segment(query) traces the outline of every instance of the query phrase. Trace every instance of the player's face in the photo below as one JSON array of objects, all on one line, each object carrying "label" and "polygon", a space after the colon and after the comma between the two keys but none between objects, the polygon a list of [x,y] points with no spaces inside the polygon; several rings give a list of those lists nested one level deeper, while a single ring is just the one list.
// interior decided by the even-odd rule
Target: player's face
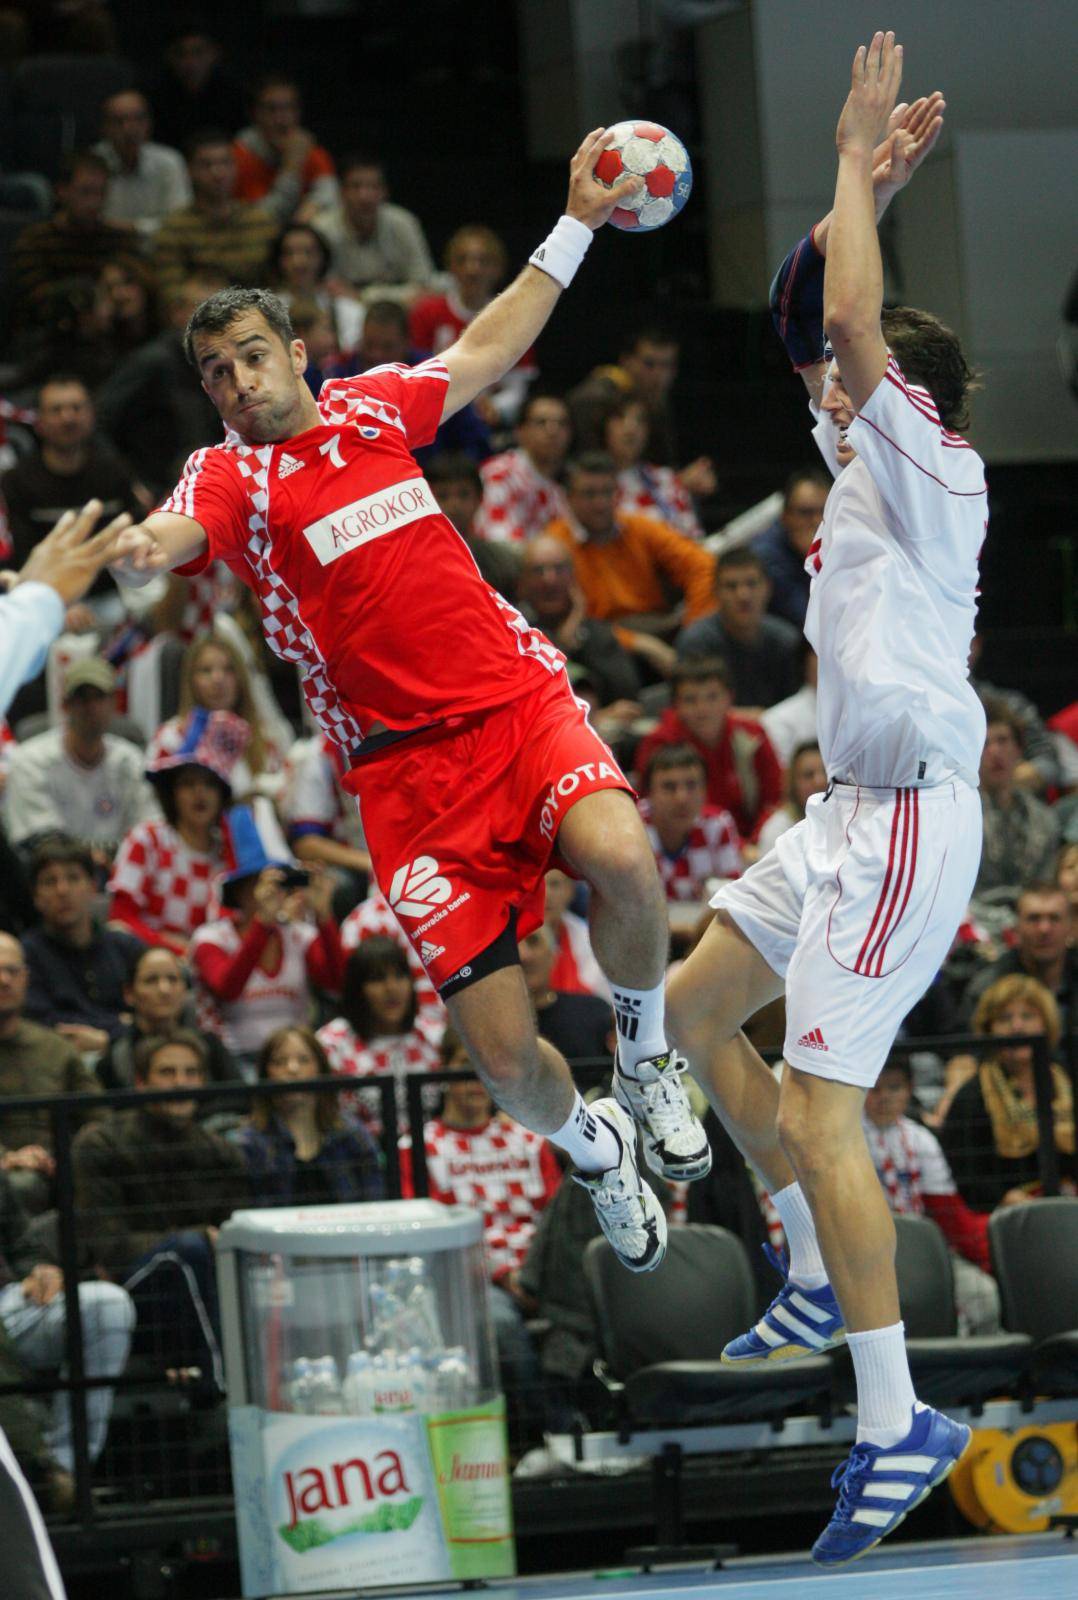
[{"label": "player's face", "polygon": [[901,1069],[885,1068],[875,1086],[866,1093],[865,1111],[870,1120],[878,1127],[891,1126],[906,1113],[910,1098],[910,1084],[907,1076]]},{"label": "player's face", "polygon": [[649,428],[646,408],[641,404],[628,405],[620,414],[608,418],[605,431],[605,445],[620,468],[631,467],[642,458],[647,441]]},{"label": "player's face", "polygon": [[310,394],[301,378],[307,363],[303,342],[294,339],[287,347],[257,311],[241,313],[224,333],[196,333],[194,346],[204,389],[224,423],[249,442],[262,443],[287,439],[304,427],[304,398]]},{"label": "player's face", "polygon": [[731,703],[731,692],[717,679],[682,684],[676,692],[676,711],[691,734],[703,743],[709,745],[720,739]]},{"label": "player's face", "polygon": [[661,833],[667,830],[688,830],[695,821],[705,803],[705,783],[702,771],[695,765],[657,771],[653,776],[648,791],[654,825]]},{"label": "player's face", "polygon": [[593,536],[602,536],[614,529],[617,485],[615,475],[604,473],[576,472],[566,493],[574,516],[587,533]]},{"label": "player's face", "polygon": [[854,458],[856,453],[846,440],[846,431],[856,415],[852,402],[842,383],[837,364],[833,360],[828,369],[820,407],[829,418],[836,433],[836,449],[839,465],[845,468]]}]

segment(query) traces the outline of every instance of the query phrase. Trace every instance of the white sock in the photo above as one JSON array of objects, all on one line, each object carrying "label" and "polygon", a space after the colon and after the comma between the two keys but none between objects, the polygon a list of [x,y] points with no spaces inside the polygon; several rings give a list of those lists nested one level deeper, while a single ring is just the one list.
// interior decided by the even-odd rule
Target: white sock
[{"label": "white sock", "polygon": [[664,1024],[665,986],[661,983],[650,989],[634,989],[612,984],[613,1000],[617,1030],[619,1065],[631,1075],[631,1069],[640,1062],[665,1053],[667,1049]]},{"label": "white sock", "polygon": [[551,1142],[564,1151],[581,1171],[588,1172],[604,1171],[617,1165],[621,1158],[620,1141],[610,1125],[590,1112],[578,1091],[574,1091],[574,1103],[567,1120],[561,1128],[547,1136]]},{"label": "white sock", "polygon": [[900,1322],[892,1326],[846,1335],[856,1374],[858,1404],[857,1442],[865,1441],[885,1447],[895,1445],[910,1432],[911,1415],[916,1403],[904,1340],[904,1324]]},{"label": "white sock", "polygon": [[801,1287],[815,1290],[828,1282],[828,1275],[820,1251],[814,1222],[807,1202],[799,1184],[795,1182],[770,1196],[772,1201],[778,1211],[788,1243],[790,1260],[789,1278]]}]

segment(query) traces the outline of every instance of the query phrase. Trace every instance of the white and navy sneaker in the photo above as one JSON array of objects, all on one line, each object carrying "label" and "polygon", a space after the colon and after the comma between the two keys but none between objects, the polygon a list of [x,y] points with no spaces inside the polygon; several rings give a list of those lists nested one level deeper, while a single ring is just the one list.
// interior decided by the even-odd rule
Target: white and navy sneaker
[{"label": "white and navy sneaker", "polygon": [[630,1113],[641,1128],[645,1158],[652,1171],[673,1182],[689,1182],[706,1176],[711,1167],[711,1151],[702,1124],[694,1113],[681,1078],[689,1063],[671,1050],[664,1054],[636,1063],[631,1076],[623,1070],[616,1054],[613,1084],[614,1096],[622,1107]]},{"label": "white and navy sneaker", "polygon": [[766,1244],[762,1248],[770,1261],[786,1282],[755,1327],[727,1344],[720,1357],[723,1364],[752,1367],[771,1362],[816,1355],[846,1341],[843,1316],[829,1283],[817,1289],[803,1288],[789,1281],[787,1257]]},{"label": "white and navy sneaker", "polygon": [[621,1263],[634,1273],[651,1271],[660,1264],[665,1254],[667,1242],[667,1221],[658,1199],[639,1173],[636,1160],[636,1127],[631,1118],[614,1099],[606,1098],[590,1103],[588,1113],[612,1128],[620,1148],[618,1165],[598,1173],[571,1172],[572,1179],[590,1192],[601,1229]]},{"label": "white and navy sneaker", "polygon": [[855,1445],[846,1461],[837,1468],[831,1481],[840,1490],[835,1513],[813,1547],[812,1558],[818,1565],[837,1566],[856,1560],[891,1532],[954,1468],[970,1442],[972,1429],[927,1406],[914,1406],[909,1434],[895,1445],[884,1448],[864,1442]]}]

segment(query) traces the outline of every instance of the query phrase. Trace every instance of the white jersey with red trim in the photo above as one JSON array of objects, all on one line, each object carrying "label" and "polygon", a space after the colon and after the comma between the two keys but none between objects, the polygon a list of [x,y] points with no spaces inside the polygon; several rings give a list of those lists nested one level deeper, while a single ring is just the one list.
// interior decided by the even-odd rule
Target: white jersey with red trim
[{"label": "white jersey with red trim", "polygon": [[814,438],[836,478],[826,504],[822,526],[805,564],[813,579],[804,632],[819,657],[818,736],[827,771],[833,777],[866,785],[900,787],[958,775],[975,787],[985,732],[984,711],[969,681],[967,662],[976,612],[978,558],[988,524],[984,463],[962,437],[943,428],[928,391],[907,382],[892,355],[884,376],[849,427],[847,436],[857,458],[841,471],[837,465],[834,426],[815,406]]},{"label": "white jersey with red trim", "polygon": [[511,702],[565,666],[561,654],[483,581],[463,540],[440,510],[411,451],[431,441],[440,421],[450,376],[443,362],[434,358],[414,367],[380,366],[359,377],[326,381],[318,398],[320,424],[282,442],[251,446],[229,429],[223,444],[196,451],[162,510],[196,519],[207,533],[208,552],[179,571],[188,576],[214,560],[221,560],[259,596],[268,643],[279,656],[300,665],[305,694],[320,727],[345,754],[345,766],[374,723],[404,731]]}]

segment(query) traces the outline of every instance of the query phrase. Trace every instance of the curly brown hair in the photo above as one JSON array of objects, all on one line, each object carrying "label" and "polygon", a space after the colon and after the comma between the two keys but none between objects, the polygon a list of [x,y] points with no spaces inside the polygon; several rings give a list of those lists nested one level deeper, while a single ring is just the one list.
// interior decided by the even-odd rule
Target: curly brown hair
[{"label": "curly brown hair", "polygon": [[976,372],[967,362],[956,334],[932,314],[912,307],[897,306],[884,309],[881,320],[883,335],[905,377],[912,383],[927,388],[936,406],[943,426],[955,432],[965,432],[970,425],[969,399],[971,392],[979,386]]}]

